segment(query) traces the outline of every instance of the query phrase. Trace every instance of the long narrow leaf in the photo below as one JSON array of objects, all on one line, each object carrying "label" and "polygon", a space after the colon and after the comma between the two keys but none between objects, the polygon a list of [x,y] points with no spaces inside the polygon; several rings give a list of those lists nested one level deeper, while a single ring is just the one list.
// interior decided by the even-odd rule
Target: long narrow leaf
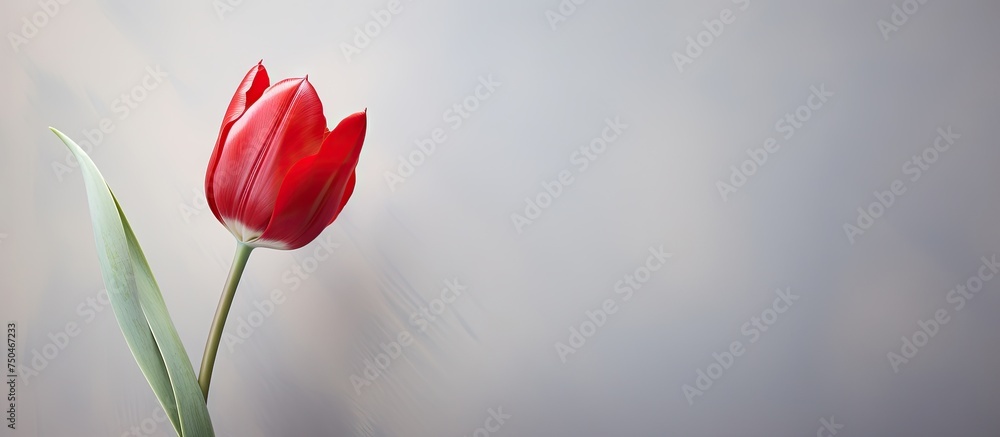
[{"label": "long narrow leaf", "polygon": [[84,178],[102,273],[116,318],[128,345],[139,366],[178,434],[183,437],[214,436],[209,414],[190,360],[172,322],[154,277],[122,209],[94,163],[75,142],[54,128],[50,128],[67,146],[79,162]]}]

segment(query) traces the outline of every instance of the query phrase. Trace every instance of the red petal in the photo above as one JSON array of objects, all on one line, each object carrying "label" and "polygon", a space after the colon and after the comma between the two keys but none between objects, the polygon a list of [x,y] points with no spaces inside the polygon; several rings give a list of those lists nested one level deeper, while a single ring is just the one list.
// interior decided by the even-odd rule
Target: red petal
[{"label": "red petal", "polygon": [[333,223],[339,214],[343,209],[351,196],[355,188],[356,182],[356,172],[353,170],[345,188],[343,196],[340,204],[335,215],[331,218],[327,225],[328,226]]},{"label": "red petal", "polygon": [[320,100],[311,84],[305,79],[286,79],[267,89],[259,100],[253,105],[233,124],[220,157],[219,169],[215,178],[215,192],[220,214],[234,233],[244,241],[252,240],[262,233],[270,220],[281,184],[293,166],[304,158],[316,154],[320,149],[326,124]]},{"label": "red petal", "polygon": [[246,75],[239,86],[230,103],[220,129],[220,133],[214,150],[211,156],[206,176],[205,189],[207,201],[213,213],[221,223],[223,220],[216,205],[214,187],[213,189],[215,173],[225,140],[233,123],[240,118],[251,105],[258,100],[269,85],[269,78],[263,64],[259,61]]},{"label": "red petal", "polygon": [[366,113],[360,112],[343,119],[324,141],[318,154],[304,159],[294,166],[282,184],[271,219],[259,242],[260,245],[289,249],[301,247],[315,239],[338,215],[354,190],[355,176],[354,172],[364,140],[366,129]]}]

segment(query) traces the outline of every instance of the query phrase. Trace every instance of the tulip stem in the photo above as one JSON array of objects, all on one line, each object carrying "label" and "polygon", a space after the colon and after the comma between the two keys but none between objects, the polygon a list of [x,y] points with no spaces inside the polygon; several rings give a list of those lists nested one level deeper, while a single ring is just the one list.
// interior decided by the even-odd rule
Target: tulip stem
[{"label": "tulip stem", "polygon": [[213,321],[202,359],[198,381],[206,401],[207,401],[214,366],[225,323],[235,295],[237,288],[253,247],[238,241],[233,262]]}]

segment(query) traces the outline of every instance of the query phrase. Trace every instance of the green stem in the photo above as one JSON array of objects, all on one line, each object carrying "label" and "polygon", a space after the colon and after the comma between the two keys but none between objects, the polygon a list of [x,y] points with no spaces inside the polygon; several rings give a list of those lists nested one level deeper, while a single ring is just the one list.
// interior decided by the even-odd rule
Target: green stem
[{"label": "green stem", "polygon": [[253,248],[239,241],[228,279],[227,279],[211,328],[202,359],[199,376],[199,384],[204,396],[207,401],[215,361],[227,317],[241,277]]}]

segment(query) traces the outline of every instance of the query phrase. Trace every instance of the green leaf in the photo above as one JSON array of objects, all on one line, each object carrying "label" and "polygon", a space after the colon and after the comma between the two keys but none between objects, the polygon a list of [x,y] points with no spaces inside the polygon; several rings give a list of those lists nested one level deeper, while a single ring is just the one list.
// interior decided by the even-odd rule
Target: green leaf
[{"label": "green leaf", "polygon": [[121,207],[92,160],[75,142],[54,128],[50,128],[67,146],[80,164],[85,183],[102,274],[117,321],[135,359],[178,434],[183,437],[215,436],[206,403],[197,381],[192,365],[173,324],[151,270]]}]

